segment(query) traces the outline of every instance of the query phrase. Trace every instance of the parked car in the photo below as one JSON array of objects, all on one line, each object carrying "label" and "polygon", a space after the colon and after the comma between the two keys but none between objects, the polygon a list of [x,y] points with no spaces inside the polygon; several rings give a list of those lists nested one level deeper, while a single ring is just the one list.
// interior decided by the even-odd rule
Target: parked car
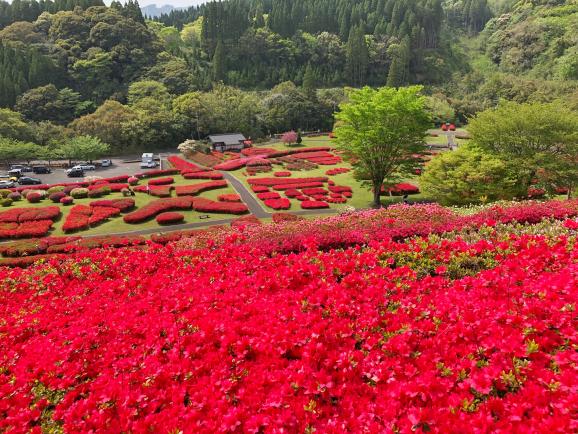
[{"label": "parked car", "polygon": [[10,168],[12,170],[18,169],[22,171],[20,172],[32,172],[33,169],[29,166],[23,165],[11,165]]},{"label": "parked car", "polygon": [[8,171],[8,175],[12,178],[12,177],[16,178],[20,178],[22,175],[22,170],[18,168],[14,169],[12,169]]},{"label": "parked car", "polygon": [[18,183],[21,185],[38,185],[42,184],[42,181],[40,179],[26,176],[25,176],[18,179]]},{"label": "parked car", "polygon": [[95,165],[90,164],[86,163],[82,163],[72,167],[74,168],[72,169],[79,169],[85,171],[95,170],[96,169]]},{"label": "parked car", "polygon": [[142,161],[140,165],[141,168],[153,168],[157,167],[158,163],[155,161]]},{"label": "parked car", "polygon": [[0,183],[0,189],[11,188],[15,186],[14,181],[10,180],[1,180]]},{"label": "parked car", "polygon": [[33,173],[38,174],[48,174],[52,172],[52,171],[49,167],[45,166],[33,166],[32,169]]},{"label": "parked car", "polygon": [[110,167],[112,165],[112,161],[109,159],[103,159],[101,162],[101,166],[104,167]]},{"label": "parked car", "polygon": [[66,173],[68,177],[84,177],[84,169],[83,171],[81,167],[76,166],[72,168],[67,170]]}]

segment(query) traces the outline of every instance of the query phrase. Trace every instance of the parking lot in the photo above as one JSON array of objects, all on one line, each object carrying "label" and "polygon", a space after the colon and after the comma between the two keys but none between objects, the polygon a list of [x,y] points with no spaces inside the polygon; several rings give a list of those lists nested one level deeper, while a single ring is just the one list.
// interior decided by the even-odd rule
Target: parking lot
[{"label": "parking lot", "polygon": [[[98,167],[93,171],[84,171],[85,176],[96,176],[105,178],[123,175],[131,175],[153,169],[140,169],[140,156],[131,156],[127,157],[111,158],[112,165],[108,167]],[[79,181],[84,178],[69,178],[66,174],[66,169],[60,168],[52,168],[52,173],[48,174],[37,174],[30,172],[23,173],[23,176],[27,176],[39,179],[45,184],[52,184]],[[167,164],[165,159],[167,154],[162,154],[162,169],[166,168]],[[8,169],[4,169],[0,173],[5,174]],[[46,165],[41,163],[30,165]],[[158,158],[159,154],[156,154],[154,158]],[[137,162],[128,162],[126,161],[136,161]]]}]

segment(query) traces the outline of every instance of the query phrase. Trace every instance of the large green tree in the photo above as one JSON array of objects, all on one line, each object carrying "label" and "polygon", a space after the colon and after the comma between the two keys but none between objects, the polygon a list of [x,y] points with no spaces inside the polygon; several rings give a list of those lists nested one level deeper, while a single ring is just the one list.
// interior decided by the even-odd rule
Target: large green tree
[{"label": "large green tree", "polygon": [[337,124],[335,131],[337,145],[351,157],[356,172],[370,180],[374,206],[380,206],[380,192],[382,184],[393,184],[401,177],[412,172],[418,164],[417,157],[425,151],[424,138],[431,123],[427,109],[425,97],[421,96],[422,86],[395,89],[386,87],[378,89],[366,88],[348,91],[348,101],[340,105],[340,111],[336,114]]},{"label": "large green tree", "polygon": [[[520,196],[525,196],[530,185],[536,181],[540,182],[547,180],[549,185],[556,183],[566,187],[568,183],[575,183],[578,178],[578,172],[575,168],[578,160],[578,113],[559,103],[529,103],[521,104],[503,101],[498,107],[486,110],[471,119],[468,128],[474,143],[484,150],[497,156],[507,163],[516,177]],[[574,172],[574,181],[571,179]]]},{"label": "large green tree", "polygon": [[110,146],[99,139],[95,137],[87,136],[77,136],[72,138],[62,145],[60,149],[63,156],[71,160],[79,161],[80,160],[86,160],[91,161],[104,156],[109,152]]}]

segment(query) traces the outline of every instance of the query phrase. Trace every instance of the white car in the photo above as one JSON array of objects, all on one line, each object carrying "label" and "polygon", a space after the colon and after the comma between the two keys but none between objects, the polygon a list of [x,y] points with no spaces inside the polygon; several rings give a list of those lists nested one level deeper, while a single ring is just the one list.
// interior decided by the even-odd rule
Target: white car
[{"label": "white car", "polygon": [[157,167],[157,164],[159,164],[155,161],[148,161],[144,162],[141,162],[140,168],[153,168]]},{"label": "white car", "polygon": [[103,159],[101,162],[101,167],[110,167],[112,165],[112,161],[109,159]]},{"label": "white car", "polygon": [[73,166],[72,169],[75,170],[80,170],[87,171],[94,170],[96,169],[95,165],[87,164],[78,164],[80,165]]},{"label": "white car", "polygon": [[14,187],[15,184],[14,183],[12,180],[4,180],[0,181],[0,188],[10,188]]}]

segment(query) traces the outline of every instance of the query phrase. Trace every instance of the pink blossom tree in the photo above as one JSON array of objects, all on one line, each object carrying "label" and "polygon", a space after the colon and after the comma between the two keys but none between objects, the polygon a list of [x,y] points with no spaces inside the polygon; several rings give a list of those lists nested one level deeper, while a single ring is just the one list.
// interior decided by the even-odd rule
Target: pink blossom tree
[{"label": "pink blossom tree", "polygon": [[298,134],[295,131],[291,130],[291,131],[284,133],[281,138],[282,142],[288,145],[291,145],[296,143],[298,138]]}]

